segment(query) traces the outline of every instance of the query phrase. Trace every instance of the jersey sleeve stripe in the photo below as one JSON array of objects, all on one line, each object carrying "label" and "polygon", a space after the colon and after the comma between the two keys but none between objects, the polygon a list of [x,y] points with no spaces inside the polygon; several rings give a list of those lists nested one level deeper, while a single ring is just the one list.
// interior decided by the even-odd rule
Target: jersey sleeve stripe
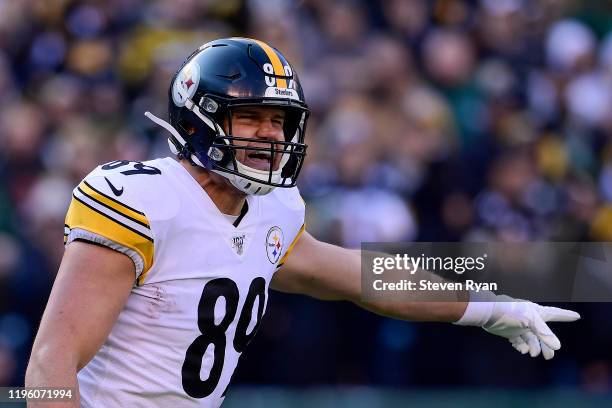
[{"label": "jersey sleeve stripe", "polygon": [[154,241],[152,237],[140,228],[134,228],[136,225],[128,226],[124,219],[123,222],[117,219],[117,217],[110,214],[108,210],[105,211],[104,207],[102,207],[91,202],[88,203],[84,196],[78,197],[75,190],[75,192],[72,197],[77,201],[91,210],[114,222],[119,225],[128,230],[152,242]]},{"label": "jersey sleeve stripe", "polygon": [[136,213],[144,216],[145,214],[144,213],[133,208],[124,203],[121,202],[106,194],[102,192],[90,185],[87,181],[83,180],[83,184],[85,185],[96,193],[122,206]]},{"label": "jersey sleeve stripe", "polygon": [[285,262],[287,258],[292,251],[295,245],[304,231],[305,231],[305,223],[304,223],[289,246],[287,250],[280,260],[276,268],[280,268]]},{"label": "jersey sleeve stripe", "polygon": [[150,235],[151,231],[149,225],[142,222],[122,213],[111,207],[109,207],[105,204],[88,195],[78,187],[73,191],[74,195],[82,201],[99,210],[108,216],[115,219],[124,224],[146,235]]},{"label": "jersey sleeve stripe", "polygon": [[77,188],[81,190],[82,193],[90,197],[90,198],[136,222],[146,227],[150,227],[145,214],[126,205],[94,188],[84,180]]},{"label": "jersey sleeve stripe", "polygon": [[[142,261],[140,264],[142,268],[135,261],[135,265],[144,273],[153,265],[154,245],[152,238],[139,232],[120,222],[114,217],[110,217],[100,210],[85,202],[75,195],[73,195],[73,199],[68,210],[66,218],[66,223],[71,230],[66,238],[66,243],[70,243],[75,237],[76,231],[80,230],[88,232],[94,236],[101,237],[105,240],[112,242],[114,246],[106,245],[123,252],[134,251]],[[104,243],[101,239],[97,239],[96,242]]]}]

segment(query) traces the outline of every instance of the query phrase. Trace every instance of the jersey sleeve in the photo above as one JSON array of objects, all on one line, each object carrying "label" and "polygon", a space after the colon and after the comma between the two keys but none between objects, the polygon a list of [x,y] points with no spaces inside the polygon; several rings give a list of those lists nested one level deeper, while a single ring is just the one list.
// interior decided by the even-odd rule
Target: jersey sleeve
[{"label": "jersey sleeve", "polygon": [[121,184],[121,180],[113,182],[113,174],[101,176],[95,169],[73,191],[72,199],[65,220],[64,240],[65,246],[76,240],[81,240],[108,247],[129,256],[134,263],[136,271],[136,278],[140,281],[151,267],[153,262],[154,248],[154,237],[149,220],[136,198],[128,187]]},{"label": "jersey sleeve", "polygon": [[306,225],[305,222],[304,222],[298,232],[293,239],[289,246],[285,252],[282,256],[277,265],[277,269],[282,267],[284,264],[286,260],[292,251],[294,247],[305,230]]}]

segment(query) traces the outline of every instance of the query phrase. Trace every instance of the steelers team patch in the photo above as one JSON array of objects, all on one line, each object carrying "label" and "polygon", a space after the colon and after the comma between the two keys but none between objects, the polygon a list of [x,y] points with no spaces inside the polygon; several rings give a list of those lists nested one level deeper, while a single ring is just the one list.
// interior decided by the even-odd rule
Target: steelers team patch
[{"label": "steelers team patch", "polygon": [[276,264],[280,259],[284,244],[284,238],[282,230],[278,226],[274,226],[268,231],[266,239],[266,250],[269,261],[273,264]]}]

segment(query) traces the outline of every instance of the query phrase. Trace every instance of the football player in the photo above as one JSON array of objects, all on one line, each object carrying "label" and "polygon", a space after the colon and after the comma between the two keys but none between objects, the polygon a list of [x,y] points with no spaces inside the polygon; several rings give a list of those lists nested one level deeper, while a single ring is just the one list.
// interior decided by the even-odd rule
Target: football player
[{"label": "football player", "polygon": [[377,313],[401,319],[455,322],[459,324],[481,326],[492,333],[506,337],[518,351],[551,358],[561,344],[545,321],[571,321],[580,317],[574,312],[493,296],[486,302],[468,301],[458,292],[452,302],[402,302],[366,301],[361,298],[360,253],[318,241],[304,230],[304,202],[295,186],[307,149],[304,139],[309,112],[297,74],[279,51],[258,40],[231,37],[204,44],[185,60],[172,79],[169,91],[169,123],[147,112],[147,116],[169,132],[169,147],[179,160],[165,158],[142,162],[119,160],[98,166],[74,190],[64,229],[65,253],[37,335],[26,374],[27,387],[78,387],[80,399],[64,406],[105,407],[218,407],[222,404],[240,357],[255,334],[266,309],[269,288],[331,300],[348,300]]}]

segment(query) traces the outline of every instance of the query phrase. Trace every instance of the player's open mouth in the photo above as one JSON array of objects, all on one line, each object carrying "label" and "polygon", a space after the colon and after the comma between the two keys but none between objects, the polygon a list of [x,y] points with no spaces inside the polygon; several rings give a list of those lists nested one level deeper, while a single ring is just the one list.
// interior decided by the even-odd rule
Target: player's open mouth
[{"label": "player's open mouth", "polygon": [[269,170],[271,162],[271,153],[262,151],[258,151],[248,154],[247,153],[246,162],[247,161],[246,165],[253,168],[261,170]]}]

